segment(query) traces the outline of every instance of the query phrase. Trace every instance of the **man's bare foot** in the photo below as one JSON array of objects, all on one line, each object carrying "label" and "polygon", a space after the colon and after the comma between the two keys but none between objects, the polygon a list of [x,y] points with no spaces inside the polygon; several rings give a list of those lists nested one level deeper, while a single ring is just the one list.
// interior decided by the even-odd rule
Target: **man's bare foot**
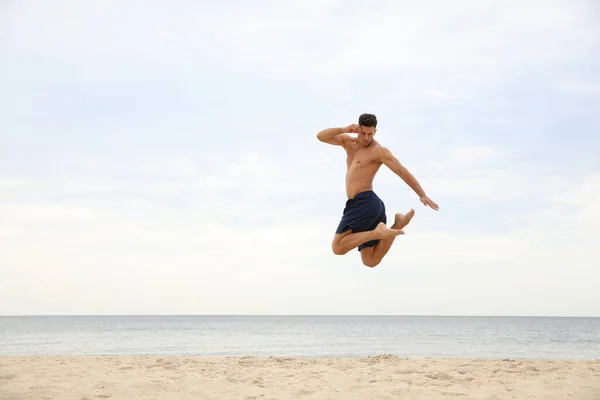
[{"label": "man's bare foot", "polygon": [[380,222],[375,229],[376,233],[377,231],[382,240],[383,239],[387,239],[395,237],[405,233],[400,229],[391,229],[386,226],[384,222]]},{"label": "man's bare foot", "polygon": [[414,209],[411,209],[406,215],[401,213],[396,213],[395,216],[395,223],[393,226],[394,229],[401,229],[405,227],[410,222],[414,215]]}]

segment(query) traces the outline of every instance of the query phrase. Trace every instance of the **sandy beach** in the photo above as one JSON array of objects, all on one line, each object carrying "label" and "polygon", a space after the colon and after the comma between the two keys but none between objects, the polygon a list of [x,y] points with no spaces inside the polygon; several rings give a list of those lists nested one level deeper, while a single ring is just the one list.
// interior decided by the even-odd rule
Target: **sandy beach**
[{"label": "sandy beach", "polygon": [[105,399],[246,399],[427,399],[431,400],[456,398],[492,400],[511,399],[553,399],[600,400],[600,361],[571,361],[452,359],[406,359],[385,355],[373,357],[348,359],[326,358],[218,358],[103,356],[0,356],[0,398],[14,400],[35,399],[82,400]]}]

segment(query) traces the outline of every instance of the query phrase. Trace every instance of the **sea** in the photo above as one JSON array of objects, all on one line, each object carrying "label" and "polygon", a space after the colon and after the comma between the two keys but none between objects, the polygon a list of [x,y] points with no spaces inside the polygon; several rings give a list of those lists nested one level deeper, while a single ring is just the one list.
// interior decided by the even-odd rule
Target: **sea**
[{"label": "sea", "polygon": [[554,317],[411,316],[5,316],[0,318],[0,355],[142,355],[165,356],[238,357],[244,356],[265,357],[365,357],[386,354],[408,358],[440,357],[463,358],[562,359],[600,359],[600,318]]}]

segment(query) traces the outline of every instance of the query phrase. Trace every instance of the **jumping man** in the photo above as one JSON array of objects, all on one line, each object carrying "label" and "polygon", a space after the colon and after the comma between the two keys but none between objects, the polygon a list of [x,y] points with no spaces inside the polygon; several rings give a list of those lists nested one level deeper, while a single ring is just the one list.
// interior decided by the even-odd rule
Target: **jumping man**
[{"label": "jumping man", "polygon": [[[405,214],[396,213],[394,223],[389,229],[386,225],[387,221],[385,204],[374,192],[372,182],[381,165],[384,164],[414,190],[423,204],[437,211],[438,205],[429,199],[415,178],[396,158],[391,151],[374,140],[377,126],[377,117],[372,114],[363,114],[359,116],[358,124],[352,124],[343,128],[328,128],[318,133],[317,138],[322,142],[343,147],[347,155],[346,194],[348,199],[346,203],[340,223],[333,238],[332,247],[334,254],[342,255],[357,247],[360,252],[363,264],[369,267],[374,267],[380,263],[389,250],[396,236],[404,234],[403,229],[414,216],[414,208]],[[348,135],[357,133],[356,137]]]}]

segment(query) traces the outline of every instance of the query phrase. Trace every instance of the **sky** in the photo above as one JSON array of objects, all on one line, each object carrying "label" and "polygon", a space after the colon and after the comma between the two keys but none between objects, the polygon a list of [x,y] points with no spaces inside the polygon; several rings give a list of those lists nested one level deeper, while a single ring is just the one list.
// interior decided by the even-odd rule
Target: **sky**
[{"label": "sky", "polygon": [[[0,3],[0,315],[242,314],[499,315],[600,316],[600,156],[600,8],[595,1],[375,1],[368,4],[330,0],[233,2],[151,1],[54,2],[6,0]],[[406,166],[441,209],[437,212],[423,206],[414,192],[394,173],[382,166],[373,187],[386,204],[389,221],[395,212],[417,211],[382,263],[373,269],[363,266],[357,249],[339,257],[331,252],[331,242],[345,204],[345,151],[316,140],[319,130],[353,124],[364,111],[378,115],[377,139]]]}]

